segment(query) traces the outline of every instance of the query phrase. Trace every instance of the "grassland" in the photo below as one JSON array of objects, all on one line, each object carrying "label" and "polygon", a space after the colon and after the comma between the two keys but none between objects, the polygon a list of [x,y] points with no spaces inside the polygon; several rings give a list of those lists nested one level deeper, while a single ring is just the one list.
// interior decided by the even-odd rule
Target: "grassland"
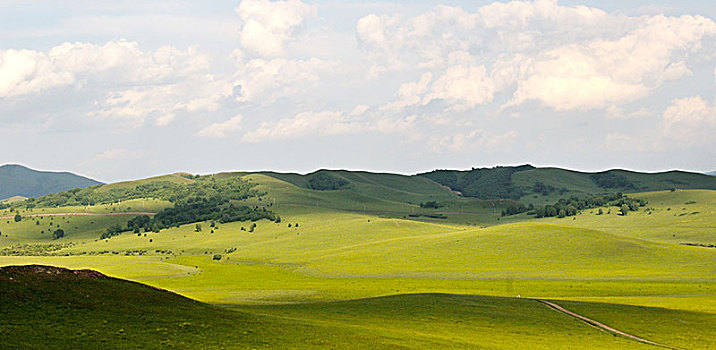
[{"label": "grassland", "polygon": [[[636,348],[648,346],[601,332],[525,298],[548,298],[598,321],[679,348],[716,348],[713,338],[716,310],[716,249],[680,243],[716,244],[716,191],[707,190],[663,191],[633,195],[648,200],[647,206],[625,216],[617,215],[617,208],[587,210],[574,217],[535,219],[523,214],[501,218],[498,210],[510,201],[461,198],[438,185],[423,186],[406,177],[342,174],[352,182],[349,188],[332,191],[314,191],[302,187],[303,178],[284,175],[227,173],[218,176],[241,176],[267,195],[246,200],[245,204],[267,207],[281,215],[282,222],[258,221],[254,232],[247,231],[252,222],[217,224],[203,221],[200,233],[193,224],[161,230],[157,233],[128,233],[105,240],[98,240],[101,227],[132,218],[121,216],[88,216],[0,222],[0,246],[65,244],[51,254],[68,256],[0,256],[0,266],[36,263],[77,268],[93,268],[107,274],[166,289],[195,300],[224,307],[257,321],[252,327],[263,327],[261,322],[284,325],[255,330],[256,339],[276,339],[272,344],[248,343],[252,347],[348,347],[575,348]],[[86,209],[99,214],[141,209],[140,201],[153,210],[168,206],[167,202],[136,200]],[[60,226],[71,228],[65,238],[56,241],[37,232],[36,220],[43,226],[48,221],[63,220]],[[438,209],[420,208],[420,202],[431,200],[441,202]],[[84,209],[78,208],[35,208],[39,212]],[[438,213],[446,217],[441,219],[414,215]],[[191,348],[191,341],[173,346]],[[144,332],[147,338],[160,337]]]},{"label": "grassland", "polygon": [[[0,320],[0,333],[5,347],[40,348],[93,348],[110,346],[116,348],[157,347],[176,348],[417,348],[519,348],[542,349],[559,348],[588,349],[592,348],[637,349],[650,347],[599,331],[574,319],[555,312],[532,300],[494,297],[438,294],[405,295],[317,304],[299,304],[244,307],[232,310],[201,304],[171,293],[116,279],[45,270],[30,274],[4,269],[0,274],[0,283],[3,287],[0,306],[3,316]],[[699,339],[712,330],[709,325],[700,334],[697,327],[712,320],[712,316],[697,313],[590,303],[569,303],[570,307],[586,312],[598,313],[615,309],[624,314],[618,320],[643,320],[635,325],[628,321],[629,329],[643,332],[650,323],[659,324],[661,328],[651,330],[648,334],[657,337],[674,318],[695,329],[681,337],[689,345],[710,345]]]}]

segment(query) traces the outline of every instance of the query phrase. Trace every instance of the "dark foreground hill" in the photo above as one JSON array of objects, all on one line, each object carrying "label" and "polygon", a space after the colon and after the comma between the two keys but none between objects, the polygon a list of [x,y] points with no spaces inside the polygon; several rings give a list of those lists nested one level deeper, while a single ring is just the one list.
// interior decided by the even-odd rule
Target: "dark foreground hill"
[{"label": "dark foreground hill", "polygon": [[20,165],[12,164],[0,166],[0,199],[4,199],[16,196],[29,197],[36,197],[68,190],[76,188],[83,188],[99,184],[100,182],[84,177],[67,172],[59,172],[37,171]]},{"label": "dark foreground hill", "polygon": [[343,348],[362,343],[365,348],[374,348],[378,345],[370,339],[363,339],[349,331],[340,333],[340,337],[334,335],[335,331],[269,316],[258,315],[207,305],[170,292],[127,281],[109,277],[97,272],[88,270],[70,270],[51,266],[32,265],[28,266],[7,266],[0,269],[0,348],[25,349],[57,349],[144,348],[218,349],[235,348],[310,348],[326,341],[336,347]]},{"label": "dark foreground hill", "polygon": [[[203,304],[170,292],[123,280],[112,278],[91,270],[75,271],[56,267],[31,265],[0,267],[0,348],[17,349],[139,349],[305,349],[326,348],[335,349],[520,348],[551,349],[645,349],[649,346],[593,328],[574,318],[553,310],[534,299],[438,294],[409,294],[338,302],[283,305],[248,306],[231,309]],[[713,330],[711,314],[607,304],[557,301],[587,315],[593,314],[613,325],[628,327],[629,331],[655,340],[677,345],[687,344],[697,348],[707,348],[712,345],[707,335]],[[679,331],[689,332],[682,336]]]}]

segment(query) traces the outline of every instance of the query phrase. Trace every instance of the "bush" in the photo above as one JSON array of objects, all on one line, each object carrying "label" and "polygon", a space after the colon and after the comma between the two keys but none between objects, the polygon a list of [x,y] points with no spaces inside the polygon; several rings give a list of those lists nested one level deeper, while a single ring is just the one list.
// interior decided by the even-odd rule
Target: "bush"
[{"label": "bush", "polygon": [[428,208],[437,209],[440,207],[439,204],[435,201],[428,201],[426,202],[421,202],[420,205],[421,208]]},{"label": "bush", "polygon": [[220,254],[215,254],[212,259],[218,261],[222,259],[222,255]]},{"label": "bush", "polygon": [[62,229],[58,229],[53,232],[53,239],[59,239],[65,236],[65,232]]}]

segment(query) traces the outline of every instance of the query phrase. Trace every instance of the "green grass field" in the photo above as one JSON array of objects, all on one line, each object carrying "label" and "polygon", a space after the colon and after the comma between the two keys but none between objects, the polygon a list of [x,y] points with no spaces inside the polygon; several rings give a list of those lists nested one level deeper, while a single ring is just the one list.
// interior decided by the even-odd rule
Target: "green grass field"
[{"label": "green grass field", "polygon": [[[93,348],[110,346],[116,348],[156,347],[179,348],[431,348],[508,348],[541,349],[564,348],[579,349],[602,348],[629,349],[650,348],[648,346],[602,332],[576,320],[553,311],[534,300],[479,296],[435,294],[405,295],[316,304],[301,304],[242,307],[230,309],[209,306],[163,291],[116,279],[78,276],[68,272],[23,274],[13,271],[0,271],[0,282],[4,293],[0,294],[0,333],[5,347],[42,348]],[[656,339],[674,341],[677,346],[710,346],[707,337],[713,330],[713,315],[691,312],[591,303],[570,302],[569,307],[616,322],[622,322],[630,331],[646,333]],[[687,327],[690,331],[677,338],[662,336],[673,327]]]},{"label": "green grass field", "polygon": [[[603,208],[604,215],[597,215],[597,208],[583,211],[575,217],[535,219],[524,214],[506,217],[498,215],[506,201],[485,201],[458,197],[439,186],[421,186],[401,176],[348,174],[352,188],[331,191],[315,191],[301,187],[303,179],[285,175],[223,174],[219,176],[243,176],[267,195],[247,200],[246,204],[267,206],[280,215],[282,222],[258,221],[254,232],[248,232],[250,221],[220,224],[201,223],[202,231],[196,232],[194,224],[162,230],[158,233],[128,233],[99,241],[103,226],[126,221],[133,216],[111,215],[28,218],[16,223],[12,218],[0,222],[0,249],[16,249],[22,256],[0,256],[0,265],[44,264],[74,268],[91,268],[109,275],[164,289],[213,306],[200,304],[186,316],[211,327],[194,328],[173,347],[188,348],[200,344],[218,348],[232,342],[258,348],[360,347],[373,348],[649,348],[642,343],[605,333],[526,298],[549,298],[576,312],[627,332],[678,348],[716,348],[716,249],[689,244],[716,244],[716,190],[663,191],[631,195],[648,201],[647,207],[620,217],[617,208]],[[168,202],[137,199],[117,204],[82,208],[34,208],[33,213],[89,210],[100,214],[163,209]],[[129,344],[161,339],[163,333],[147,331],[129,336],[111,333],[104,340],[114,342],[124,336]],[[251,318],[251,340],[242,339],[240,331],[227,328],[234,316]],[[46,230],[59,222],[68,237],[53,241]],[[444,205],[437,209],[419,208],[420,201],[435,200]],[[166,309],[156,309],[147,318],[158,323]],[[228,335],[214,346],[211,340],[220,331]],[[17,325],[9,321],[1,329],[6,334]],[[445,213],[444,219],[413,215]],[[103,329],[80,331],[97,336]],[[168,313],[165,318],[176,321],[180,315]],[[110,312],[96,317],[109,318]],[[192,181],[178,175],[179,181]]]}]

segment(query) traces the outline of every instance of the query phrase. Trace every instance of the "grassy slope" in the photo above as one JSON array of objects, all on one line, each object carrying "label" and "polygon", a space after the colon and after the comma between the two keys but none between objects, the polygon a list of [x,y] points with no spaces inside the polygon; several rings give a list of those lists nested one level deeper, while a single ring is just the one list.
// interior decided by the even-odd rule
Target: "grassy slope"
[{"label": "grassy slope", "polygon": [[100,187],[99,190],[104,191],[108,191],[114,188],[119,188],[132,187],[153,182],[168,182],[180,184],[189,183],[195,182],[193,180],[188,178],[182,175],[189,175],[184,173],[176,173],[174,174],[170,174],[152,177],[149,178],[130,181],[126,181],[109,184]]},{"label": "grassy slope", "polygon": [[109,278],[86,278],[67,273],[7,273],[3,270],[0,274],[0,311],[3,316],[0,320],[0,334],[4,348],[35,348],[39,349],[60,348],[153,348],[313,348],[317,346],[375,348],[383,342],[390,344],[391,340],[371,334],[364,334],[348,329],[307,324],[290,320],[227,310],[199,303],[171,293],[150,288],[135,283]]},{"label": "grassy slope", "polygon": [[[406,295],[324,304],[307,304],[287,306],[244,307],[233,311],[201,304],[174,294],[111,278],[79,276],[68,272],[17,273],[4,270],[0,272],[0,306],[3,316],[0,320],[0,333],[5,347],[40,348],[93,348],[111,346],[115,348],[155,347],[172,348],[324,348],[510,348],[551,349],[558,348],[587,349],[596,347],[622,349],[647,348],[641,344],[600,332],[531,300],[521,299],[433,294],[421,295]],[[676,318],[692,326],[709,322],[710,316],[694,313],[632,308],[620,320],[635,320],[648,316],[653,323],[665,324]],[[569,304],[585,313],[614,310],[624,312],[623,307],[603,304]],[[700,332],[696,328],[687,335],[702,338],[711,330],[708,325]],[[642,322],[630,327],[632,331],[646,331]],[[697,340],[690,345],[709,345],[708,339]]]},{"label": "grassy slope", "polygon": [[[212,234],[206,222],[201,233],[194,232],[192,225],[166,230],[146,237],[127,234],[104,241],[90,241],[90,232],[85,236],[72,234],[67,240],[78,244],[62,251],[68,253],[98,252],[109,249],[118,252],[100,257],[0,257],[0,265],[38,261],[69,266],[96,267],[111,274],[139,280],[204,301],[218,304],[273,303],[342,300],[394,294],[435,292],[508,296],[517,295],[670,307],[676,310],[702,310],[705,314],[685,314],[684,320],[707,320],[716,313],[715,250],[677,245],[680,241],[667,233],[696,242],[712,243],[715,191],[683,191],[639,194],[649,199],[652,215],[643,210],[623,218],[614,214],[597,216],[587,211],[575,218],[543,219],[548,224],[524,223],[478,229],[450,224],[447,219],[428,223],[399,219],[404,215],[421,209],[407,201],[436,195],[403,188],[401,201],[380,198],[382,182],[353,185],[361,190],[311,191],[266,175],[252,174],[246,176],[268,192],[261,205],[269,201],[284,220],[279,224],[261,221],[253,234],[239,230],[248,223],[223,224]],[[399,342],[408,342],[425,327],[439,329],[452,321],[437,317],[424,325],[405,324],[406,330],[399,334],[388,326],[397,320],[381,319],[382,328],[371,329]],[[450,199],[449,208],[467,207],[471,222],[496,222],[491,202]],[[689,334],[693,329],[688,321],[681,325],[666,322],[662,331],[665,342],[681,342],[679,334]],[[123,257],[124,251],[143,249],[155,257]],[[314,309],[317,321],[331,311],[331,305],[319,304]],[[333,326],[365,330],[362,325],[344,324],[335,319]],[[650,315],[651,309],[644,309],[643,319],[659,319]],[[10,237],[23,235],[24,230],[17,226],[17,232],[10,232]],[[502,326],[524,336],[530,332]],[[212,261],[212,254],[223,254],[222,261]],[[502,220],[526,220],[523,215]],[[301,226],[288,228],[286,224],[299,222]],[[174,254],[159,253],[155,250],[171,250]],[[294,314],[284,316],[309,321]],[[227,248],[236,248],[235,252],[226,255]],[[465,344],[457,337],[454,344]],[[38,239],[30,233],[28,241]],[[480,333],[467,338],[480,338]]]},{"label": "grassy slope", "polygon": [[[47,208],[22,209],[12,213],[8,209],[0,210],[0,217],[11,217],[19,211],[24,217],[20,222],[15,222],[13,218],[0,220],[0,248],[21,244],[40,244],[76,242],[85,242],[97,239],[109,226],[117,224],[123,225],[136,215],[101,215],[79,216],[70,215],[60,216],[41,216],[43,215],[59,213],[82,213],[99,214],[120,213],[129,211],[156,212],[170,205],[167,201],[148,199],[136,199],[105,205]],[[53,240],[52,232],[59,228],[64,229],[67,239]],[[40,215],[32,218],[28,215]]]},{"label": "grassy slope", "polygon": [[618,208],[604,208],[604,212],[611,214],[597,215],[598,209],[588,210],[574,218],[566,218],[562,219],[550,218],[542,221],[559,223],[598,230],[626,237],[631,237],[655,241],[675,243],[689,243],[716,244],[716,191],[698,190],[682,190],[674,192],[667,191],[635,194],[631,195],[648,201],[647,206],[636,212],[631,212],[626,217],[618,215]]},{"label": "grassy slope", "polygon": [[701,174],[679,171],[673,171],[658,173],[641,173],[622,170],[612,170],[607,173],[623,176],[635,184],[635,189],[619,188],[607,189],[597,186],[590,178],[591,173],[581,172],[557,168],[540,168],[532,170],[517,172],[512,177],[513,183],[529,191],[537,181],[558,188],[565,188],[569,191],[561,196],[556,192],[546,196],[530,193],[521,198],[521,201],[538,204],[544,204],[553,203],[561,197],[577,196],[582,197],[608,193],[613,193],[617,191],[630,192],[659,191],[675,188],[686,189],[716,189],[716,178]]}]

